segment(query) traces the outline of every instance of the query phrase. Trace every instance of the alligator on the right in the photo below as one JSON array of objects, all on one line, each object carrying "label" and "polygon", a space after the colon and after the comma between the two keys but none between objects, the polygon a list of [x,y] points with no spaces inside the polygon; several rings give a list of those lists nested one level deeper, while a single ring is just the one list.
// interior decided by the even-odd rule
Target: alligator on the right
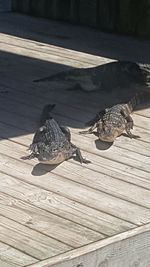
[{"label": "alligator on the right", "polygon": [[150,92],[142,92],[138,93],[127,103],[118,104],[100,111],[91,121],[86,124],[90,126],[91,126],[88,130],[82,131],[81,130],[80,134],[89,134],[93,133],[95,129],[100,140],[106,142],[114,142],[116,138],[122,134],[125,130],[129,138],[139,138],[139,136],[132,134],[131,129],[133,129],[133,124],[134,126],[133,120],[131,116],[131,114],[133,111],[135,106],[141,103],[143,99],[148,98],[150,101]]}]

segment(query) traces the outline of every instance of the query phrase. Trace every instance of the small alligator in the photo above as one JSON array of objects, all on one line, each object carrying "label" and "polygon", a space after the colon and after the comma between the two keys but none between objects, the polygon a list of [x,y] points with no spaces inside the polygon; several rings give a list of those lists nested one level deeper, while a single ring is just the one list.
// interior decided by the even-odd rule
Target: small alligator
[{"label": "small alligator", "polygon": [[61,82],[66,82],[68,86],[73,86],[68,89],[74,90],[79,89],[85,91],[93,91],[102,89],[105,90],[109,90],[115,88],[120,88],[127,87],[131,84],[137,84],[150,86],[150,64],[146,64],[130,62],[126,61],[116,61],[90,68],[74,69],[57,73],[48,77],[42,78],[33,81],[36,82],[54,82],[52,81]]},{"label": "small alligator", "polygon": [[[133,129],[133,124],[134,126],[133,120],[130,114],[131,114],[135,106],[141,102],[141,98],[144,98],[145,94],[146,93],[142,93],[138,94],[138,92],[128,103],[124,104],[118,104],[113,106],[109,108],[107,108],[99,112],[96,116],[96,117],[86,124],[87,125],[92,126],[86,131],[81,131],[80,134],[88,134],[93,133],[94,130],[97,129],[97,133],[98,137],[101,141],[108,142],[112,142],[125,131],[130,138],[139,138],[139,136],[131,134],[131,129]],[[150,95],[150,93],[147,94]]]},{"label": "small alligator", "polygon": [[53,109],[55,105],[51,105],[49,104],[44,107],[41,117],[40,123],[41,127],[37,130],[34,136],[33,141],[29,148],[30,152],[32,153],[28,156],[23,157],[21,158],[25,160],[28,159],[37,158],[41,163],[55,165],[53,164],[58,164],[76,155],[80,163],[89,163],[91,162],[83,158],[79,148],[78,148],[73,144],[71,142],[71,136],[70,131],[67,127],[61,126],[59,126],[57,122],[51,117],[50,113],[52,109]]}]

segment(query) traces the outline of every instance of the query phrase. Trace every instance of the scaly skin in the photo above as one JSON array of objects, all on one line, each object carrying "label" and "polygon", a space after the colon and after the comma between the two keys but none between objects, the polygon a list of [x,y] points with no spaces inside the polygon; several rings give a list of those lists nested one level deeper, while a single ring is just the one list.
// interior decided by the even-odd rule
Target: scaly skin
[{"label": "scaly skin", "polygon": [[70,138],[70,132],[68,128],[60,126],[58,124],[50,115],[49,113],[54,106],[55,105],[48,105],[44,107],[41,118],[41,122],[42,126],[37,130],[34,136],[33,141],[29,148],[31,152],[30,156],[24,157],[21,159],[26,159],[37,158],[41,163],[53,165],[55,164],[59,164],[64,161],[76,155],[81,163],[87,163],[91,162],[87,160],[82,157],[80,150],[76,146],[71,143]]},{"label": "scaly skin", "polygon": [[131,133],[131,129],[133,129],[133,121],[131,116],[129,115],[132,113],[134,106],[140,102],[140,97],[137,95],[128,102],[130,103],[125,104],[121,104],[115,105],[100,112],[90,123],[90,125],[92,125],[90,129],[86,131],[81,131],[80,134],[85,134],[92,133],[96,128],[97,130],[98,137],[101,141],[108,142],[112,142],[125,131],[130,138],[139,138],[139,136],[134,135]]}]

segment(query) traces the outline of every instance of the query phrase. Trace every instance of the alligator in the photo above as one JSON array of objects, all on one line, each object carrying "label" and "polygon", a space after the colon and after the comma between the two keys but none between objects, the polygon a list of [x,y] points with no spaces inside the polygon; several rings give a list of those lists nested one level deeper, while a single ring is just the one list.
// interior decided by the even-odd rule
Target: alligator
[{"label": "alligator", "polygon": [[141,101],[146,98],[144,97],[150,96],[150,92],[142,92],[140,93],[136,93],[135,95],[128,103],[124,104],[118,104],[113,106],[109,108],[107,108],[101,111],[90,121],[85,125],[90,126],[91,126],[88,130],[82,131],[81,130],[80,134],[88,134],[93,133],[96,128],[97,130],[97,135],[100,140],[106,142],[114,142],[116,138],[122,134],[125,130],[129,138],[138,138],[140,137],[131,133],[131,129],[133,129],[133,124],[134,126],[133,120],[130,114],[132,113],[135,106],[141,103]]},{"label": "alligator", "polygon": [[128,61],[116,61],[94,67],[88,68],[70,69],[67,71],[63,71],[55,74],[48,77],[43,78],[34,80],[34,82],[66,82],[69,87],[68,89],[76,90],[77,89],[90,92],[91,91],[99,90],[101,89],[106,91],[115,88],[120,88],[127,87],[131,84],[138,84],[143,85],[150,86],[150,64],[135,63]]},{"label": "alligator", "polygon": [[55,104],[51,105],[52,104],[47,104],[43,109],[41,116],[40,123],[40,127],[35,133],[32,143],[29,147],[31,154],[21,158],[25,160],[28,159],[37,158],[41,163],[53,165],[58,164],[68,159],[73,157],[75,155],[81,163],[90,163],[90,161],[83,158],[80,149],[75,146],[71,141],[71,136],[70,131],[67,127],[61,126],[52,118],[51,113],[52,110],[55,106]]}]

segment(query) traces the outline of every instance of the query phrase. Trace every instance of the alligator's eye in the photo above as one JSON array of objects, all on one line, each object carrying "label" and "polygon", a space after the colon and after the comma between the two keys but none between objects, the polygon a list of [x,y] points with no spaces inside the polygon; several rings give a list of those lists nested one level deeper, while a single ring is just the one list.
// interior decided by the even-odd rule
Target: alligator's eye
[{"label": "alligator's eye", "polygon": [[45,130],[45,127],[43,126],[39,128],[39,131],[42,132]]},{"label": "alligator's eye", "polygon": [[58,151],[57,150],[57,147],[53,147],[52,150],[54,152]]}]

